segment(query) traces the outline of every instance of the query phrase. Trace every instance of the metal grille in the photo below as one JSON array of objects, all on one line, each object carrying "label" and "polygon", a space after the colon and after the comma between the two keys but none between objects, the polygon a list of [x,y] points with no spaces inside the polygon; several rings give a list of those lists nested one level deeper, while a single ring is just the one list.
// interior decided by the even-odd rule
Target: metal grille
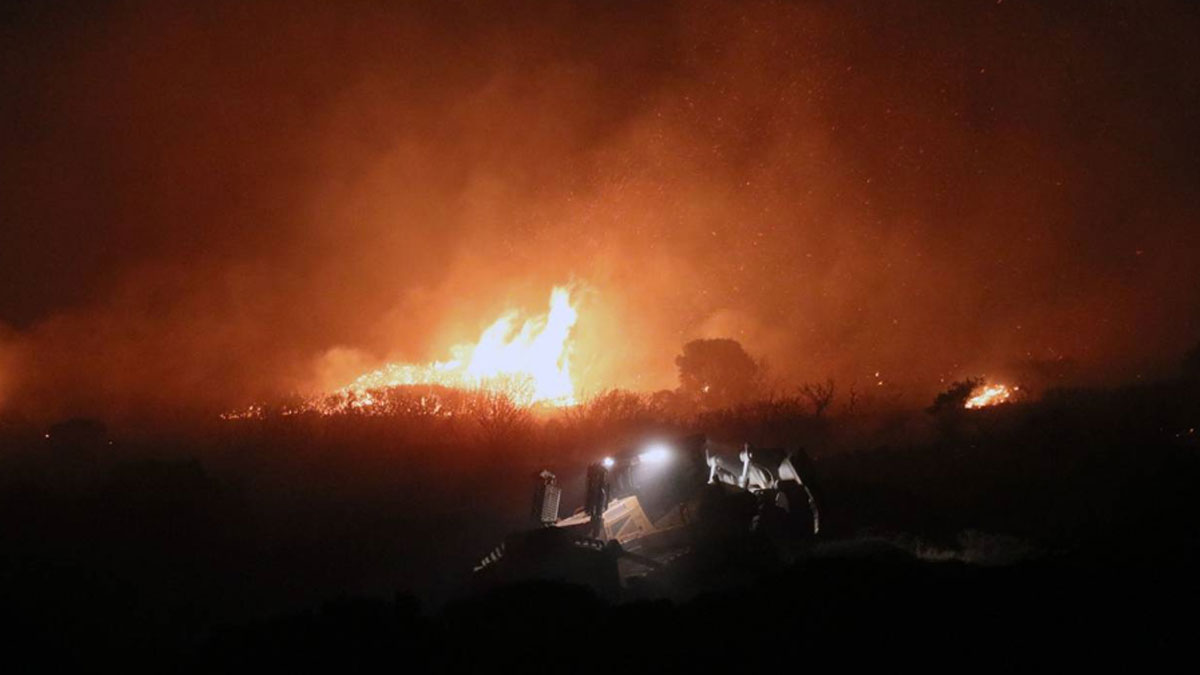
[{"label": "metal grille", "polygon": [[562,491],[557,485],[546,485],[542,497],[540,517],[541,522],[548,524],[554,524],[558,519],[559,507]]}]

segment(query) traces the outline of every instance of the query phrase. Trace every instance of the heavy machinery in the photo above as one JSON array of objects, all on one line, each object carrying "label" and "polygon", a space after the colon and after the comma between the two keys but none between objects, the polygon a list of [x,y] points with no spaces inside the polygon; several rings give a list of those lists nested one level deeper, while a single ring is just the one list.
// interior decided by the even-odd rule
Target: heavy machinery
[{"label": "heavy machinery", "polygon": [[723,445],[701,435],[671,440],[651,440],[601,458],[588,466],[584,504],[568,517],[559,519],[559,506],[563,493],[555,475],[546,470],[537,475],[532,512],[533,527],[511,535],[475,567],[475,582],[484,586],[533,579],[553,579],[589,585],[608,597],[620,597],[635,589],[654,588],[665,591],[704,584],[698,577],[728,572],[727,564],[757,564],[807,544],[820,532],[821,524],[812,462],[804,451]]}]

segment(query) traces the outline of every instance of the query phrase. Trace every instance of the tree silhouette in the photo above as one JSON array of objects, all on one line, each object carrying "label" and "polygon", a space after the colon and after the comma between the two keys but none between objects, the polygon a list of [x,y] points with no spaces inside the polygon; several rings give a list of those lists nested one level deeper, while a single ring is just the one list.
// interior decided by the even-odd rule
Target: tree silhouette
[{"label": "tree silhouette", "polygon": [[954,382],[949,389],[937,395],[932,405],[925,410],[931,414],[936,414],[944,410],[957,410],[962,408],[970,397],[971,393],[985,381],[981,378],[969,378],[962,381]]},{"label": "tree silhouette", "polygon": [[825,383],[811,383],[805,384],[800,387],[800,393],[811,404],[815,416],[820,417],[833,401],[835,392],[835,384],[833,378],[828,378]]},{"label": "tree silhouette", "polygon": [[731,406],[749,400],[756,394],[760,384],[763,367],[747,353],[739,342],[726,338],[693,340],[684,345],[682,354],[675,359],[680,381],[680,392],[702,408],[718,408]]}]

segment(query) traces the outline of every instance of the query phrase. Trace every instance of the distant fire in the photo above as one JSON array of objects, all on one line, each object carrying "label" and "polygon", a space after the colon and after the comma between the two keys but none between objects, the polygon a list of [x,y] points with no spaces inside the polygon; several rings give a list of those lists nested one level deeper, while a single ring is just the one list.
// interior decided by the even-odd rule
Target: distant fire
[{"label": "distant fire", "polygon": [[[547,312],[517,323],[519,312],[511,309],[485,329],[475,343],[456,345],[450,349],[451,359],[421,364],[390,363],[374,371],[363,374],[347,385],[332,392],[312,396],[278,409],[278,414],[286,416],[304,413],[333,414],[350,412],[387,414],[395,405],[394,388],[425,385],[488,395],[501,394],[519,406],[543,405],[566,406],[576,404],[576,387],[571,375],[570,360],[573,349],[572,332],[579,315],[567,288],[555,287],[552,291]],[[453,410],[444,407],[439,394],[427,392],[404,405],[419,408],[423,414],[454,415]],[[255,404],[242,409],[225,412],[219,416],[226,420],[265,419],[269,414],[264,406]]]},{"label": "distant fire", "polygon": [[578,314],[567,289],[556,286],[551,293],[548,313],[527,319],[517,327],[518,311],[509,311],[484,330],[476,343],[459,345],[450,349],[452,357],[448,360],[422,364],[391,363],[377,370],[362,375],[320,403],[315,400],[310,404],[321,412],[333,412],[347,408],[368,409],[376,403],[372,392],[397,386],[430,384],[462,389],[481,389],[505,394],[521,405],[540,403],[559,406],[575,404],[575,387],[570,373],[571,336]]},{"label": "distant fire", "polygon": [[1019,391],[1019,387],[1009,387],[1003,384],[984,384],[973,390],[964,407],[968,409],[974,409],[997,405],[1008,402],[1015,392]]}]

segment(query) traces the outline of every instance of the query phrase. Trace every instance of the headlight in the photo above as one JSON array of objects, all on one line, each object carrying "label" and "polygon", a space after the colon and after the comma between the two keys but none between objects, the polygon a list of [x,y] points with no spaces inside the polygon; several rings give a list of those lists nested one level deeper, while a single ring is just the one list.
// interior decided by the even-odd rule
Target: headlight
[{"label": "headlight", "polygon": [[640,461],[646,463],[663,463],[669,461],[672,456],[672,450],[666,443],[653,443],[645,447],[638,456]]}]

